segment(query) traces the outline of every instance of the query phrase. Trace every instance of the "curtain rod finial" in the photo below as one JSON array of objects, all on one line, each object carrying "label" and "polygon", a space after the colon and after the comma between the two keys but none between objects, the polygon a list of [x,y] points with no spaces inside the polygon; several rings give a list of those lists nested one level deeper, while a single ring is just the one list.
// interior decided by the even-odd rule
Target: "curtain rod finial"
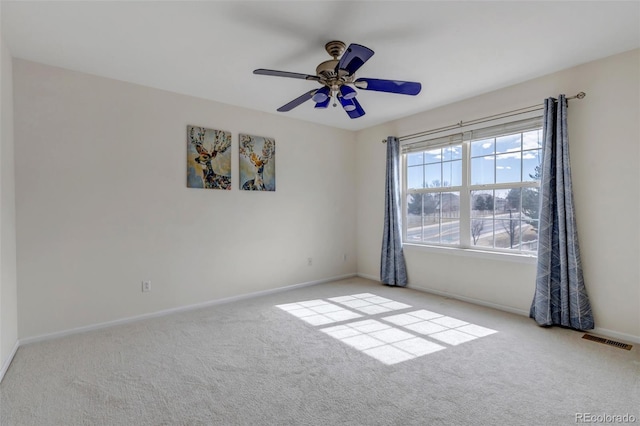
[{"label": "curtain rod finial", "polygon": [[576,98],[581,99],[585,98],[586,97],[586,93],[584,92],[579,92],[576,96]]}]

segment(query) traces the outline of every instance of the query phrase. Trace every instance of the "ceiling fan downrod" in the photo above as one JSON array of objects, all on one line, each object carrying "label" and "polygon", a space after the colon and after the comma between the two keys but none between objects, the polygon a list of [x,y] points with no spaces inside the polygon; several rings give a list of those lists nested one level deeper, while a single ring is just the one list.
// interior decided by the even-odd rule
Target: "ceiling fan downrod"
[{"label": "ceiling fan downrod", "polygon": [[346,44],[343,42],[334,40],[329,42],[325,45],[325,49],[329,55],[333,57],[334,61],[335,60],[343,54],[346,48]]}]

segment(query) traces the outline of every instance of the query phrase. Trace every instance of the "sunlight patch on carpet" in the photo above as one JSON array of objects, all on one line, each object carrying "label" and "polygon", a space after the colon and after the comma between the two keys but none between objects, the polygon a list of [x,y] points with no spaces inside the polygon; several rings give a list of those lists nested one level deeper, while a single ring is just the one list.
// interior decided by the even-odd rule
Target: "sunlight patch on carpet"
[{"label": "sunlight patch on carpet", "polygon": [[353,295],[330,298],[328,299],[353,309],[371,315],[403,309],[410,308],[411,306],[369,293],[362,293]]},{"label": "sunlight patch on carpet", "polygon": [[[449,346],[454,346],[496,333],[497,331],[427,310],[422,309],[374,319],[365,319],[324,328],[320,331],[374,358],[387,365],[395,364],[443,350]],[[310,300],[275,306],[280,309],[312,325],[317,326],[347,321],[363,317],[362,314],[376,315],[398,310],[406,310],[413,306],[368,293],[328,298],[332,302],[347,306],[350,310],[321,299]],[[359,311],[358,314],[350,309]]]},{"label": "sunlight patch on carpet", "polygon": [[423,339],[412,334],[375,320],[370,319],[322,329],[319,330],[366,354],[388,365],[394,364],[445,349],[444,346]]},{"label": "sunlight patch on carpet", "polygon": [[362,317],[362,315],[322,300],[312,300],[282,305],[277,305],[277,307],[291,314],[312,325],[323,325]]}]

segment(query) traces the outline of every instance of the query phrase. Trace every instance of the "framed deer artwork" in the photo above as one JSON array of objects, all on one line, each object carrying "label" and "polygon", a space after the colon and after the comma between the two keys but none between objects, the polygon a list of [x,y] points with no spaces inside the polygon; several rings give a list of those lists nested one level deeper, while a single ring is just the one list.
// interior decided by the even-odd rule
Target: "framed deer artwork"
[{"label": "framed deer artwork", "polygon": [[188,125],[187,130],[187,187],[196,188],[231,190],[231,133],[223,131]]},{"label": "framed deer artwork", "polygon": [[244,134],[239,134],[239,151],[240,187],[242,190],[263,191],[275,191],[276,187],[275,164],[275,139]]}]

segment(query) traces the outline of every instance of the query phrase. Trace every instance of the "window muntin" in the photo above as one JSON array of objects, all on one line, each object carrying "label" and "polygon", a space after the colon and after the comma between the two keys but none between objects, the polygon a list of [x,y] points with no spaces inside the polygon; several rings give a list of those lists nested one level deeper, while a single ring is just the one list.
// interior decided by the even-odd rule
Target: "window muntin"
[{"label": "window muntin", "polygon": [[538,209],[539,193],[537,186],[520,188],[484,190],[471,191],[471,245],[478,247],[504,249],[526,252],[537,252]]},{"label": "window muntin", "polygon": [[460,193],[452,191],[436,191],[423,193],[416,192],[408,195],[407,200],[407,211],[405,231],[405,241],[417,243],[444,244],[448,245],[460,243]]},{"label": "window muntin", "polygon": [[404,229],[404,241],[408,243],[451,246],[484,250],[534,254],[537,250],[539,190],[539,178],[542,132],[540,119],[506,125],[506,130],[481,129],[479,137],[474,138],[472,133],[459,138],[463,142],[439,147],[430,147],[427,142],[405,153],[405,166]]},{"label": "window muntin", "polygon": [[462,183],[462,144],[456,144],[407,154],[407,166],[408,186],[406,209],[405,241],[418,243],[456,245],[460,244],[460,190]]},{"label": "window muntin", "polygon": [[420,152],[407,154],[407,188],[414,189],[457,186],[461,186],[462,150],[460,145],[441,148],[427,150]]}]

